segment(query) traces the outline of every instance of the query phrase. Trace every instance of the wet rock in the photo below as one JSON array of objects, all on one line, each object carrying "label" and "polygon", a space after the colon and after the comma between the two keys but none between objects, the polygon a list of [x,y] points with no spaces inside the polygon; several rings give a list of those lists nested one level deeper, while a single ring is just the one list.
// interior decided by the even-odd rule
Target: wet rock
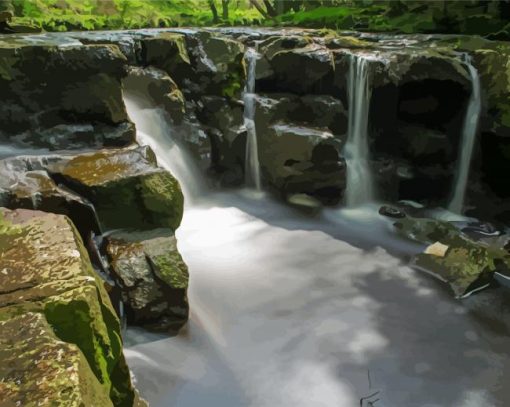
[{"label": "wet rock", "polygon": [[94,153],[78,155],[67,160],[48,167],[48,171],[60,182],[90,201],[95,207],[101,226],[106,229],[129,228],[150,229],[156,227],[169,227],[175,230],[179,226],[183,211],[183,196],[178,181],[168,172],[157,166],[154,154],[148,147],[138,147],[135,148],[104,150]]},{"label": "wet rock", "polygon": [[119,286],[121,291],[128,323],[141,326],[156,331],[163,331],[175,334],[187,322],[189,308],[186,293],[188,282],[188,270],[179,253],[176,246],[176,239],[172,231],[168,229],[160,229],[149,232],[141,233],[127,233],[117,232],[107,237],[107,251],[111,264],[112,273]]},{"label": "wet rock", "polygon": [[12,209],[20,208],[27,209],[35,209],[65,215],[72,219],[85,240],[91,233],[100,234],[100,229],[93,206],[90,202],[65,187],[57,185],[54,181],[37,161],[36,159],[11,158],[0,160],[0,206]]},{"label": "wet rock", "polygon": [[[51,135],[43,135],[49,129],[58,133],[61,129],[60,135],[55,135],[57,140],[64,135],[72,136],[75,129],[80,134],[79,126],[89,126],[80,137],[74,137],[70,144],[77,143],[84,146],[101,140],[106,145],[124,145],[134,140],[134,129],[129,127],[129,121],[122,99],[120,79],[124,74],[126,59],[115,45],[64,46],[36,44],[22,42],[0,42],[0,92],[2,96],[2,103],[0,109],[0,120],[3,124],[0,133],[0,138],[8,139],[17,136],[30,140],[33,144],[52,147]],[[97,129],[106,133],[101,137],[94,133]],[[42,138],[39,144],[38,135]]]},{"label": "wet rock", "polygon": [[406,214],[397,208],[391,206],[385,205],[379,209],[379,214],[380,214],[387,217],[394,218],[402,218],[406,217]]},{"label": "wet rock", "polygon": [[[503,240],[498,238],[485,240],[483,243],[472,240],[449,222],[423,218],[416,218],[408,216],[395,222],[396,230],[405,237],[428,245],[424,252],[415,256],[412,262],[415,266],[428,272],[448,283],[457,297],[466,296],[479,289],[486,287],[492,280],[493,275],[496,271],[503,274],[510,274],[510,254],[504,249]],[[431,249],[431,245],[441,249],[441,256],[437,255],[437,250]]]},{"label": "wet rock", "polygon": [[151,65],[161,69],[171,75],[176,75],[175,79],[180,83],[184,80],[181,76],[190,70],[190,58],[186,46],[185,35],[178,33],[160,33],[151,38],[143,39],[141,42],[142,47],[141,51],[142,57],[142,61],[144,65]]},{"label": "wet rock", "polygon": [[162,107],[169,113],[170,117],[175,124],[181,124],[185,113],[185,100],[183,95],[174,81],[163,71],[153,67],[142,68],[138,67],[130,67],[128,70],[128,75],[123,82],[124,87],[137,94],[144,95],[148,95],[154,104],[154,106]]},{"label": "wet rock", "polygon": [[[37,211],[0,209],[0,270],[0,285],[2,289],[0,296],[0,320],[3,325],[1,336],[4,342],[7,330],[18,328],[18,341],[9,343],[19,368],[13,377],[13,365],[3,365],[1,393],[7,397],[19,397],[41,401],[46,397],[57,396],[64,397],[74,404],[79,400],[105,401],[108,397],[113,405],[132,405],[135,398],[128,369],[123,356],[119,322],[101,281],[93,270],[87,253],[80,238],[72,224],[66,217]],[[42,351],[40,347],[46,347],[50,353],[58,356],[50,361],[43,357],[34,365],[34,352]],[[38,324],[42,329],[37,337],[31,337],[30,342],[23,342],[24,335],[30,336],[30,332]],[[33,321],[34,325],[17,325],[24,321]],[[79,390],[84,393],[67,393],[70,389]],[[45,381],[51,376],[62,381]],[[58,353],[58,348],[70,351],[66,353]],[[28,382],[20,382],[19,376],[26,378]],[[81,365],[82,371],[73,370]],[[35,388],[30,380],[36,380]],[[83,357],[89,365],[87,370]],[[29,353],[22,352],[29,347]],[[32,363],[26,364],[29,357]],[[67,372],[67,379],[62,375]]]},{"label": "wet rock", "polygon": [[331,204],[337,202],[341,197],[345,184],[345,165],[339,156],[338,145],[332,134],[325,131],[311,128],[281,124],[275,124],[268,131],[258,135],[259,159],[263,175],[273,187],[286,195],[290,194],[303,193],[313,196],[324,203]]},{"label": "wet rock", "polygon": [[333,57],[329,50],[316,44],[312,44],[302,48],[287,50],[283,50],[276,53],[269,59],[274,75],[267,79],[269,83],[261,86],[266,88],[271,87],[275,90],[300,94],[313,93],[311,94],[322,93],[321,89],[325,88],[322,82],[329,76],[333,79],[334,66]]}]

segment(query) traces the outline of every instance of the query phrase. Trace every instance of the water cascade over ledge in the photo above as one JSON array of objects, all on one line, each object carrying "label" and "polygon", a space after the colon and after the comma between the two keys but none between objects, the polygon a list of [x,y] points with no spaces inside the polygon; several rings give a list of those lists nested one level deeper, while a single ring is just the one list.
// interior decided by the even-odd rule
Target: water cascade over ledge
[{"label": "water cascade over ledge", "polygon": [[465,55],[465,61],[469,71],[472,89],[470,98],[464,119],[462,134],[460,144],[456,170],[456,175],[453,193],[448,209],[452,212],[457,213],[461,213],[463,207],[471,162],[478,126],[481,110],[481,105],[480,78],[477,70],[473,65],[469,56]]},{"label": "water cascade over ledge", "polygon": [[258,148],[256,130],[254,118],[255,114],[255,91],[256,69],[256,62],[259,57],[259,55],[255,49],[250,48],[246,51],[245,60],[247,64],[247,77],[245,89],[243,94],[244,108],[244,121],[247,132],[245,166],[245,179],[246,185],[261,190],[260,168],[258,153]]},{"label": "water cascade over ledge", "polygon": [[347,184],[345,193],[347,206],[351,207],[372,201],[373,199],[373,181],[369,161],[368,130],[368,123],[371,92],[369,81],[369,61],[366,57],[359,55],[350,55],[350,65],[348,77],[348,90],[349,112],[348,137],[344,151],[347,164]]}]

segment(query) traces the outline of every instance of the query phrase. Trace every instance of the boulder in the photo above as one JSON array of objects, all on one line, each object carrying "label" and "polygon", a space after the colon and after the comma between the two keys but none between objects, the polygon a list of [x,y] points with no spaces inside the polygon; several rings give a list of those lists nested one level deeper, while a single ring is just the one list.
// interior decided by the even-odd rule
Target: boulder
[{"label": "boulder", "polygon": [[128,75],[123,81],[124,88],[135,94],[139,94],[143,97],[149,97],[155,106],[162,107],[168,112],[174,124],[181,124],[185,113],[185,100],[183,95],[174,81],[166,72],[150,66],[145,68],[137,67],[132,66],[128,70]]},{"label": "boulder", "polygon": [[158,34],[153,37],[141,40],[141,54],[142,62],[145,66],[150,65],[166,71],[170,76],[175,75],[175,79],[180,83],[185,78],[180,75],[185,75],[191,68],[191,63],[186,44],[185,35],[178,33],[163,32]]},{"label": "boulder", "polygon": [[287,125],[282,123],[273,125],[266,131],[258,134],[259,159],[263,175],[271,185],[286,196],[301,193],[305,193],[314,197],[327,204],[337,203],[341,197],[345,184],[345,165],[339,154],[339,143],[332,134],[326,131],[307,127]]},{"label": "boulder", "polygon": [[329,82],[332,81],[335,68],[332,54],[328,49],[316,44],[311,44],[301,48],[278,51],[268,60],[274,73],[270,78],[266,79],[267,84],[262,84],[263,89],[270,87],[277,91],[281,91],[299,94],[315,93],[324,93],[323,90],[329,88]]},{"label": "boulder", "polygon": [[109,395],[92,371],[82,351],[74,344],[62,341],[56,336],[52,328],[42,314],[32,312],[6,317],[0,315],[0,357],[3,362],[0,368],[0,397],[5,405],[37,405],[44,402],[49,405],[63,404],[74,407],[85,406],[113,406]]},{"label": "boulder", "polygon": [[[15,136],[35,146],[41,146],[53,149],[70,148],[101,144],[108,146],[125,145],[134,140],[134,128],[129,121],[122,99],[120,78],[125,74],[126,59],[115,45],[70,45],[60,46],[50,42],[36,45],[23,38],[16,41],[0,41],[0,92],[2,96],[0,107],[0,120],[2,124],[0,138],[10,139]],[[68,145],[61,139],[70,137]]]},{"label": "boulder", "polygon": [[245,49],[242,43],[224,36],[204,31],[200,31],[194,35],[187,36],[186,39],[188,51],[194,70],[193,84],[188,82],[186,87],[193,93],[197,95],[209,94],[223,96],[232,99],[239,99],[245,83],[246,75],[246,71],[244,61],[244,53]]},{"label": "boulder", "polygon": [[428,272],[449,284],[456,297],[463,297],[489,285],[495,271],[508,275],[510,274],[510,254],[503,246],[504,241],[498,237],[485,239],[483,242],[472,239],[449,222],[431,219],[406,216],[393,223],[398,233],[405,237],[427,245],[423,252],[415,256],[412,262],[415,266]]},{"label": "boulder", "polygon": [[[41,326],[40,337],[30,339],[36,348],[30,348],[29,353],[22,352],[31,345],[23,341],[24,335],[29,335],[31,326],[17,326],[20,330],[24,327],[27,331],[19,331],[19,342],[11,341],[9,345],[16,355],[15,359],[22,370],[14,370],[12,365],[3,364],[0,392],[11,398],[34,399],[40,403],[50,396],[66,397],[71,404],[81,400],[106,401],[109,397],[113,405],[130,406],[134,403],[135,395],[122,351],[119,321],[111,304],[102,282],[93,270],[86,250],[72,223],[64,216],[20,209],[14,211],[0,209],[0,270],[0,285],[2,289],[0,296],[0,320],[2,324],[2,338],[6,338],[6,329],[13,329],[25,318]],[[46,358],[34,359],[34,352],[41,351],[40,346],[46,346],[58,356],[50,362]],[[83,394],[68,393],[71,389],[82,390]],[[58,348],[70,350],[70,354],[58,352]],[[47,383],[52,375],[57,381]],[[32,364],[27,364],[26,359],[31,358]],[[59,394],[58,390],[66,390],[65,394]],[[20,381],[20,377],[26,378],[27,382]],[[72,370],[80,366],[82,371]],[[87,360],[88,370],[82,356]]]},{"label": "boulder", "polygon": [[28,158],[20,157],[0,160],[0,206],[12,209],[22,208],[27,209],[34,209],[66,215],[73,220],[83,239],[88,239],[90,233],[101,234],[94,208],[90,202],[65,187],[57,185],[44,169],[44,165],[34,157]]},{"label": "boulder", "polygon": [[178,181],[167,171],[157,166],[154,154],[148,147],[104,150],[98,152],[74,156],[64,161],[55,163],[47,168],[54,178],[91,202],[95,207],[101,226],[105,229],[129,228],[142,229],[150,229],[156,227],[169,227],[175,230],[181,222],[183,211],[183,196]]},{"label": "boulder", "polygon": [[188,282],[188,270],[177,249],[175,237],[171,229],[160,229],[147,232],[130,233],[122,232],[117,232],[108,236],[106,249],[110,261],[112,274],[121,290],[128,323],[139,325],[152,330],[169,332],[175,335],[187,320],[189,308],[186,293]]}]

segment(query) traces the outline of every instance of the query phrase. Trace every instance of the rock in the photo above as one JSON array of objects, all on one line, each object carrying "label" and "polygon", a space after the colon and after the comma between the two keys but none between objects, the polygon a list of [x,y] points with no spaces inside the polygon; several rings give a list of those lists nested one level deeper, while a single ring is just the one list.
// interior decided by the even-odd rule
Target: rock
[{"label": "rock", "polygon": [[[2,370],[7,375],[2,377],[0,392],[10,397],[23,397],[42,401],[59,390],[70,389],[83,390],[83,394],[55,394],[69,399],[70,403],[80,399],[101,401],[108,397],[113,405],[131,406],[135,397],[128,369],[123,356],[119,322],[101,281],[93,270],[87,253],[80,238],[71,222],[64,216],[20,209],[12,211],[3,208],[0,212],[0,285],[2,289],[0,296],[0,320],[3,325],[1,336],[5,339],[6,329],[12,329],[24,319],[41,325],[40,337],[32,338],[32,343],[14,342],[10,344],[17,354],[16,361],[29,370],[17,371],[14,381],[12,366],[4,365]],[[51,352],[58,352],[58,347],[69,350],[69,354],[61,353],[48,365],[43,358],[35,366],[33,353],[41,349],[31,349],[27,355],[21,350],[32,344],[39,346],[50,346]],[[22,387],[17,389],[13,386],[20,385],[19,375],[29,380],[36,380],[37,387]],[[65,380],[62,370],[69,366],[77,367],[81,365],[82,371],[66,370],[68,376]],[[27,336],[33,327],[21,325],[18,339],[23,340],[23,326],[29,331],[24,331]],[[63,382],[44,383],[52,375]],[[81,353],[86,360],[90,370],[85,368]],[[27,366],[23,364],[28,357],[33,362]],[[61,342],[55,341],[48,327]],[[13,396],[12,391],[26,391]]]},{"label": "rock", "polygon": [[457,297],[464,297],[488,285],[492,280],[493,274],[497,271],[503,274],[510,274],[510,253],[504,249],[503,240],[498,238],[486,240],[482,243],[472,240],[449,222],[423,218],[416,218],[408,216],[395,222],[396,231],[406,237],[428,245],[424,252],[415,256],[412,263],[417,267],[430,273],[448,283]]},{"label": "rock", "polygon": [[329,50],[316,44],[312,44],[302,48],[287,50],[283,50],[276,53],[269,59],[274,75],[266,80],[271,84],[262,85],[266,88],[270,85],[275,91],[280,91],[301,94],[311,93],[316,94],[326,87],[327,83],[321,83],[327,79],[330,75],[330,82],[333,79],[334,67],[333,57]]},{"label": "rock", "polygon": [[5,405],[37,405],[42,402],[51,405],[65,404],[67,406],[113,406],[111,399],[92,371],[83,353],[76,345],[59,340],[42,314],[29,312],[24,314],[13,316],[6,320],[0,315],[0,357],[3,362],[0,368],[0,397]]},{"label": "rock", "polygon": [[323,206],[320,201],[306,194],[294,194],[287,197],[287,203],[296,208],[305,212],[312,214],[317,214]]},{"label": "rock", "polygon": [[444,258],[449,248],[450,247],[439,242],[435,242],[435,243],[427,247],[424,252],[426,254]]},{"label": "rock", "polygon": [[181,85],[181,75],[185,75],[191,68],[191,63],[186,44],[185,35],[178,33],[171,33],[165,32],[157,35],[151,38],[141,40],[141,46],[142,63],[145,65],[151,65],[165,71],[170,75],[176,75],[175,78]]},{"label": "rock", "polygon": [[258,133],[259,157],[262,173],[272,186],[285,195],[303,193],[310,195],[325,203],[331,204],[339,201],[345,186],[345,165],[339,156],[338,145],[332,134],[318,129],[280,124],[275,124],[266,132]]},{"label": "rock", "polygon": [[100,228],[96,216],[94,208],[91,203],[80,196],[62,186],[58,186],[43,168],[42,164],[38,165],[38,160],[33,158],[13,158],[0,160],[0,206],[12,209],[20,208],[27,209],[34,209],[66,215],[73,220],[83,239],[87,239],[91,233],[100,234]]},{"label": "rock", "polygon": [[175,335],[187,320],[189,308],[186,293],[188,282],[188,270],[179,253],[176,246],[176,239],[172,231],[168,229],[159,229],[150,232],[140,233],[126,233],[118,232],[108,236],[107,241],[107,252],[110,260],[112,273],[121,290],[128,323],[139,325],[152,330],[169,332]]},{"label": "rock", "polygon": [[397,218],[397,219],[406,217],[406,214],[397,208],[391,206],[385,205],[383,205],[378,211],[381,215],[392,218]]},{"label": "rock", "polygon": [[142,96],[148,95],[155,106],[162,107],[169,113],[170,117],[175,124],[181,124],[185,113],[185,100],[183,95],[174,81],[163,71],[153,67],[142,68],[138,67],[130,67],[128,70],[128,76],[124,79],[123,84],[124,88]]},{"label": "rock", "polygon": [[187,86],[196,95],[210,94],[222,96],[234,99],[239,99],[245,82],[246,76],[244,61],[244,47],[242,43],[217,34],[213,34],[205,31],[201,31],[194,35],[188,36],[186,40],[191,62],[194,68],[194,87]]},{"label": "rock", "polygon": [[[0,107],[0,120],[2,124],[0,138],[11,139],[15,136],[28,141],[33,145],[53,148],[62,148],[61,141],[62,137],[70,136],[68,149],[75,143],[80,147],[100,142],[108,146],[128,144],[134,140],[134,129],[130,123],[122,99],[120,78],[125,74],[126,59],[115,45],[72,45],[60,46],[50,42],[35,45],[22,36],[19,40],[0,41],[0,92],[2,96],[2,103]],[[106,133],[101,136],[95,132]]]},{"label": "rock", "polygon": [[184,199],[178,182],[170,173],[158,167],[154,154],[148,147],[105,150],[93,153],[75,156],[64,162],[55,163],[47,168],[53,177],[91,202],[95,207],[101,226],[105,229],[127,228],[150,229],[156,227],[169,227],[175,230],[179,225],[182,218]]}]

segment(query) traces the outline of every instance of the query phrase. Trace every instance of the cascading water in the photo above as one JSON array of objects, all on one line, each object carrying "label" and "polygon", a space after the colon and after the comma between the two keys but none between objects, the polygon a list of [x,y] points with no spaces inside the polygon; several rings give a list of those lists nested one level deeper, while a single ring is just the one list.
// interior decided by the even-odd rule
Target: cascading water
[{"label": "cascading water", "polygon": [[190,156],[185,149],[180,146],[178,142],[171,137],[172,130],[165,112],[161,108],[156,108],[147,103],[144,98],[136,93],[125,89],[124,94],[124,99],[127,111],[131,120],[136,123],[137,131],[137,141],[142,145],[146,145],[150,146],[156,155],[159,164],[172,173],[179,181],[188,205],[200,197],[207,188],[200,170],[193,165],[194,161]]},{"label": "cascading water", "polygon": [[470,56],[466,55],[464,57],[470,74],[472,90],[463,124],[463,128],[460,146],[460,151],[457,163],[457,167],[453,195],[448,207],[451,212],[457,213],[461,213],[464,201],[473,151],[478,128],[479,119],[481,110],[481,100],[480,81],[478,71],[473,65]]},{"label": "cascading water", "polygon": [[350,67],[348,77],[349,116],[348,133],[348,137],[344,151],[347,167],[346,205],[351,207],[370,202],[373,198],[373,182],[369,162],[368,131],[368,122],[371,93],[369,81],[369,62],[366,57],[359,55],[350,55]]},{"label": "cascading water", "polygon": [[255,90],[256,68],[256,62],[259,57],[259,55],[255,49],[249,48],[246,52],[245,59],[248,66],[247,73],[247,78],[245,88],[243,95],[244,107],[244,122],[247,132],[245,164],[245,179],[246,185],[256,188],[257,190],[261,189],[260,167],[259,162],[256,129],[254,118],[255,114]]}]

